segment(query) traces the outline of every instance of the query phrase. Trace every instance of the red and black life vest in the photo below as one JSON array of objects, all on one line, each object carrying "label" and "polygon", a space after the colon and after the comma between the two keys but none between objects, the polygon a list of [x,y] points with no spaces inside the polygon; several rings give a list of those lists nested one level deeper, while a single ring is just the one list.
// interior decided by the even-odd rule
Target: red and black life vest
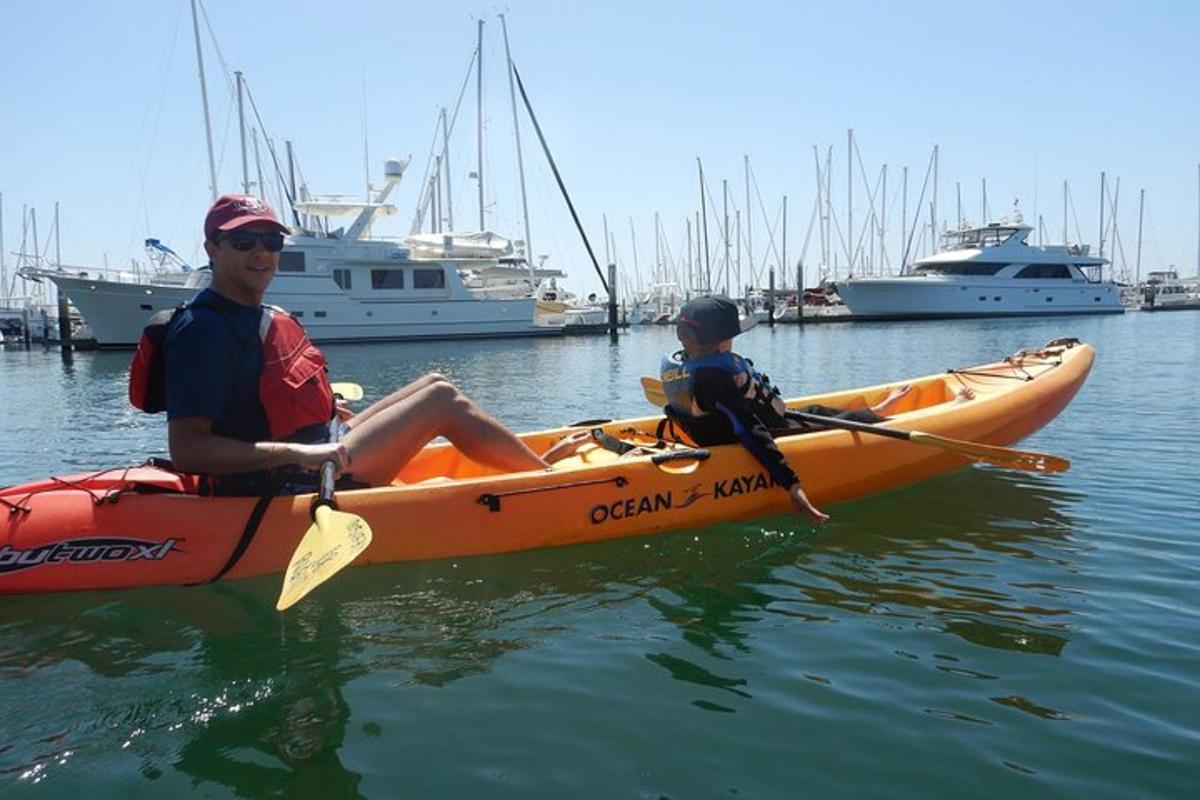
[{"label": "red and black life vest", "polygon": [[[259,398],[265,412],[271,440],[283,440],[300,430],[314,425],[328,423],[334,415],[334,396],[327,377],[327,363],[322,353],[310,340],[300,323],[280,307],[263,305],[258,334],[262,345],[263,365],[259,381]],[[165,367],[165,341],[170,323],[189,305],[181,305],[173,309],[157,312],[147,321],[131,364],[128,395],[133,406],[148,413],[156,413],[166,409]],[[190,307],[215,308],[204,303],[193,303]]]}]

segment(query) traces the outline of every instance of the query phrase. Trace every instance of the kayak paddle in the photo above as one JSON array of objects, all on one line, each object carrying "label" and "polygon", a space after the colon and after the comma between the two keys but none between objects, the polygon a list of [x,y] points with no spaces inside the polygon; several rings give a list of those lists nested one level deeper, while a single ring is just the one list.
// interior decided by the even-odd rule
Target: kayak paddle
[{"label": "kayak paddle", "polygon": [[276,608],[280,611],[285,610],[350,563],[369,545],[372,539],[372,530],[360,516],[337,510],[334,492],[336,462],[331,460],[323,462],[320,472],[320,489],[312,510],[313,522],[298,545],[287,567],[280,596]]},{"label": "kayak paddle", "polygon": [[[789,410],[786,416],[830,428],[839,428],[908,441],[960,453],[973,459],[999,466],[1037,472],[1063,472],[1070,468],[1069,460],[1055,455],[960,440],[920,431],[893,429],[871,424]],[[660,408],[667,405],[667,399],[660,380],[644,376],[641,381],[646,399]]]},{"label": "kayak paddle", "polygon": [[349,382],[335,382],[330,384],[332,390],[334,394],[349,402],[356,402],[362,399],[364,392],[360,384]]}]

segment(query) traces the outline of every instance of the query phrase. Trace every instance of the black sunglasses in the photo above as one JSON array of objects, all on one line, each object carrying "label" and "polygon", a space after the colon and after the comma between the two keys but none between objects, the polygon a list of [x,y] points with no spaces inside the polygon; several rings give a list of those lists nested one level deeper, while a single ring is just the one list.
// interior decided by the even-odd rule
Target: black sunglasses
[{"label": "black sunglasses", "polygon": [[248,252],[254,249],[257,243],[261,243],[267,252],[278,252],[283,249],[285,237],[281,232],[268,232],[260,233],[245,231],[234,231],[224,235],[222,239],[229,241],[232,248],[240,252]]}]

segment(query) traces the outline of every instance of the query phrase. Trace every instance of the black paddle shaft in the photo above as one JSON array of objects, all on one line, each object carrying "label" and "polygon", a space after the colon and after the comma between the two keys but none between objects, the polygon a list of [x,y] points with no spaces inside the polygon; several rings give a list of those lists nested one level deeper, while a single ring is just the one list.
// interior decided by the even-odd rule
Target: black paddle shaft
[{"label": "black paddle shaft", "polygon": [[809,422],[826,427],[839,428],[858,431],[903,440],[910,440],[911,436],[909,431],[896,430],[865,423],[813,414],[793,410],[785,411],[785,417]]},{"label": "black paddle shaft", "polygon": [[337,505],[334,500],[334,491],[335,475],[337,475],[337,462],[331,460],[320,462],[320,484],[317,490],[317,502],[312,504],[313,513],[317,513],[317,506],[328,506],[332,509],[336,509]]}]

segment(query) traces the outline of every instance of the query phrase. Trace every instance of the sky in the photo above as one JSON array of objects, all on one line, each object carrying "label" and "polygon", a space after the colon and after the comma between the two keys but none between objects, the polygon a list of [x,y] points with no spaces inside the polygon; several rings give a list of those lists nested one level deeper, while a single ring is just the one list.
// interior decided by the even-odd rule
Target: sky
[{"label": "sky", "polygon": [[[1197,273],[1200,112],[1194,81],[1200,73],[1200,4],[1192,2],[830,2],[557,2],[514,0],[505,5],[447,0],[438,3],[202,0],[201,36],[221,191],[240,191],[241,163],[231,72],[242,70],[267,134],[280,150],[292,140],[304,181],[313,192],[364,195],[368,176],[379,187],[385,157],[412,158],[392,198],[399,212],[375,227],[380,236],[409,234],[442,107],[453,109],[467,82],[451,142],[448,178],[456,229],[478,229],[475,76],[469,73],[480,18],[484,25],[484,175],[486,227],[514,240],[525,238],[499,12],[507,19],[512,56],[598,260],[618,262],[622,282],[650,281],[656,256],[679,276],[686,260],[686,225],[700,210],[698,158],[707,178],[710,261],[719,268],[726,181],[731,230],[744,218],[737,281],[766,283],[764,264],[783,263],[782,197],[787,196],[787,265],[803,256],[809,285],[821,275],[819,233],[810,227],[817,185],[814,151],[831,152],[831,202],[839,231],[852,213],[858,239],[872,207],[867,194],[887,164],[887,214],[882,213],[883,190],[874,192],[876,214],[885,218],[886,263],[895,268],[906,240],[922,240],[919,226],[907,232],[919,204],[927,221],[932,189],[922,189],[934,144],[938,146],[938,225],[956,226],[960,191],[964,218],[981,219],[983,180],[993,220],[1019,204],[1027,223],[1043,218],[1048,242],[1062,239],[1064,180],[1070,189],[1069,240],[1098,245],[1102,170],[1121,239],[1113,270],[1135,276],[1140,191],[1145,192],[1141,274],[1173,265],[1186,275]],[[58,202],[62,263],[86,267],[144,262],[143,239],[157,237],[195,265],[203,264],[201,222],[211,200],[198,75],[188,0],[0,0],[0,184],[5,262],[11,272],[23,240],[34,249],[22,209],[36,209],[40,250],[55,253],[50,228]],[[532,252],[568,273],[568,288],[592,292],[600,285],[523,110],[520,130],[526,170]],[[847,213],[847,129],[852,129],[860,157]],[[275,186],[263,141],[259,141],[268,185]],[[747,203],[746,159],[753,175]],[[839,270],[848,259],[839,243]]]}]

